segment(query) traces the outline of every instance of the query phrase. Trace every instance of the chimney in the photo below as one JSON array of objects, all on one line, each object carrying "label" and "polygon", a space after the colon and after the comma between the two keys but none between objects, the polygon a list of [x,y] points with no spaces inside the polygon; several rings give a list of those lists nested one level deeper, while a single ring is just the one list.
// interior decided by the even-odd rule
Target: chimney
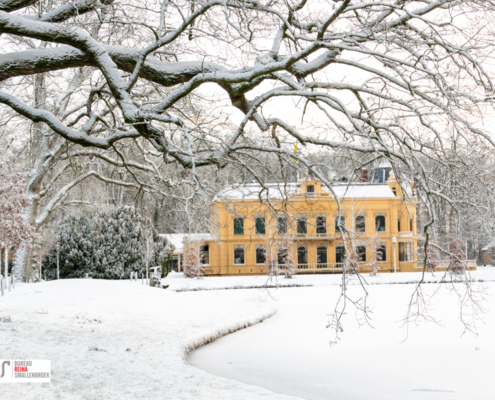
[{"label": "chimney", "polygon": [[368,170],[364,169],[362,169],[361,174],[361,182],[363,183],[367,183],[368,181]]}]

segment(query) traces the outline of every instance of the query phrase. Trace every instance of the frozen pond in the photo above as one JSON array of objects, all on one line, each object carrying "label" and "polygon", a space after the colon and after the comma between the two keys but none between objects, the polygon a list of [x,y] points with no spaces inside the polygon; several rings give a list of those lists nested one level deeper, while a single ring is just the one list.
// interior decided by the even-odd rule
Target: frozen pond
[{"label": "frozen pond", "polygon": [[[484,317],[485,325],[479,323],[478,338],[469,333],[460,338],[463,328],[459,321],[458,297],[454,294],[442,289],[433,300],[434,315],[443,321],[443,327],[428,322],[417,327],[410,326],[408,339],[404,342],[406,330],[400,326],[413,285],[385,285],[370,287],[374,329],[367,326],[359,328],[350,307],[341,340],[337,346],[329,347],[330,332],[325,327],[339,291],[338,287],[290,288],[279,289],[274,295],[279,299],[280,308],[275,316],[260,324],[224,337],[191,353],[188,360],[192,365],[213,374],[269,389],[275,392],[313,400],[428,399],[471,400],[492,399],[494,389],[495,329],[494,296],[488,298],[491,303],[484,303],[488,310]],[[493,296],[495,285],[491,283],[485,285]],[[430,291],[438,286],[428,285],[425,290]],[[350,293],[357,293],[355,286]]]}]

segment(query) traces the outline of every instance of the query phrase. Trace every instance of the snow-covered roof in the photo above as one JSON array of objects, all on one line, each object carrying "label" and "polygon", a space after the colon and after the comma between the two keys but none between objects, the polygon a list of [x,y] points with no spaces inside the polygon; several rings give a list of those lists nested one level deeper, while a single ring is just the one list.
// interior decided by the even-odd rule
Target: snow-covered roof
[{"label": "snow-covered roof", "polygon": [[292,194],[298,192],[300,187],[299,183],[287,183],[286,185],[277,183],[273,183],[265,184],[266,190],[260,185],[256,183],[251,184],[238,184],[226,187],[218,194],[217,198],[224,199],[255,199],[259,198],[261,192],[261,198],[265,200],[268,198],[274,199],[288,197]]},{"label": "snow-covered roof", "polygon": [[192,240],[211,241],[213,241],[217,239],[210,234],[208,233],[196,233],[194,234],[189,234],[184,236],[188,236],[188,239]]},{"label": "snow-covered roof", "polygon": [[[265,201],[267,198],[274,199],[279,199],[285,197],[290,197],[296,193],[300,192],[300,184],[296,183],[288,183],[287,185],[276,183],[265,184],[266,190],[261,185],[256,184],[232,185],[225,188],[218,194],[217,199],[234,200],[253,200],[261,198]],[[338,198],[389,198],[395,196],[388,184],[354,183],[335,183],[332,187]],[[411,187],[406,187],[406,192],[410,195],[412,195]],[[322,191],[328,193],[331,191],[326,188],[322,188]]]},{"label": "snow-covered roof", "polygon": [[176,233],[172,234],[160,234],[160,236],[165,237],[175,246],[174,254],[179,254],[183,252],[183,242],[187,237],[192,240],[203,240],[201,241],[216,240],[208,233],[197,233],[193,234]]},{"label": "snow-covered roof", "polygon": [[482,248],[482,251],[487,251],[491,248],[494,248],[495,246],[495,239],[491,239],[493,240],[487,244],[487,245]]},{"label": "snow-covered roof", "polygon": [[390,187],[386,184],[348,184],[344,185],[337,185],[333,186],[333,190],[334,190],[338,198],[380,198],[395,197]]}]

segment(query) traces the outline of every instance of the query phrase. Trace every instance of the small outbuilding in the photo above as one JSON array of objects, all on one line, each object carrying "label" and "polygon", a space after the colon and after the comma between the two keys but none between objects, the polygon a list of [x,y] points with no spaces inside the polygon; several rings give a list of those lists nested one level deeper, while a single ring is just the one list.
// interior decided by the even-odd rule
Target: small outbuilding
[{"label": "small outbuilding", "polygon": [[481,261],[483,266],[492,265],[493,265],[494,254],[495,250],[495,239],[491,239],[493,240],[490,242],[485,246],[481,249]]}]

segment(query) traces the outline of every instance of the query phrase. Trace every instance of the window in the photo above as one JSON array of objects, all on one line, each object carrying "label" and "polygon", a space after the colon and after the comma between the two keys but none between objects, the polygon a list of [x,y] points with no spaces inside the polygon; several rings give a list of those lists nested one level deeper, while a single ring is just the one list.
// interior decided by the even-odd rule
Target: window
[{"label": "window", "polygon": [[364,246],[357,246],[356,248],[356,252],[358,259],[357,261],[360,262],[366,262],[366,247]]},{"label": "window", "polygon": [[376,250],[376,261],[382,261],[380,262],[386,261],[386,247],[383,243],[382,245],[378,246]]},{"label": "window", "polygon": [[307,193],[314,193],[314,185],[307,185]]},{"label": "window", "polygon": [[266,260],[266,246],[264,245],[256,245],[256,264],[265,264]]},{"label": "window", "polygon": [[327,248],[323,246],[319,246],[318,248],[317,246],[317,263],[320,264],[326,264],[327,262]]},{"label": "window", "polygon": [[285,216],[278,216],[277,221],[277,233],[280,234],[286,234],[287,232],[287,217]]},{"label": "window", "polygon": [[308,262],[308,255],[307,248],[303,246],[299,247],[298,248],[297,256],[298,264],[307,264]]},{"label": "window", "polygon": [[373,173],[372,183],[384,183],[388,180],[390,176],[391,168],[380,168],[374,170]]},{"label": "window", "polygon": [[316,233],[322,234],[326,233],[326,215],[317,215],[316,220]]},{"label": "window", "polygon": [[244,249],[244,245],[234,245],[234,264],[244,264],[244,256],[245,258]]},{"label": "window", "polygon": [[397,197],[397,190],[394,186],[392,189],[392,191],[395,197],[396,195]]},{"label": "window", "polygon": [[383,183],[384,181],[384,170],[382,169],[378,169],[374,171],[373,172],[373,177],[372,182],[375,183]]},{"label": "window", "polygon": [[207,245],[200,247],[200,259],[202,264],[209,265],[209,246]]},{"label": "window", "polygon": [[336,263],[343,263],[344,257],[344,247],[342,246],[336,246],[336,254],[335,252],[336,258]]},{"label": "window", "polygon": [[411,217],[410,222],[410,230],[412,233],[413,229],[413,220]]},{"label": "window", "polygon": [[173,256],[170,263],[170,269],[175,271],[178,272],[179,262],[179,257],[177,256]]},{"label": "window", "polygon": [[257,217],[255,220],[255,226],[256,234],[264,234],[266,233],[265,226],[265,217]]},{"label": "window", "polygon": [[385,232],[385,216],[383,215],[376,215],[375,218],[375,223],[376,231],[379,232]]},{"label": "window", "polygon": [[365,216],[363,215],[358,215],[355,219],[355,226],[356,232],[363,233],[366,231],[365,226],[366,226],[365,221]]},{"label": "window", "polygon": [[402,231],[401,230],[401,222],[399,217],[398,219],[398,223],[397,228],[398,226],[398,232]]},{"label": "window", "polygon": [[306,234],[307,232],[307,222],[305,218],[301,218],[297,220],[297,233],[300,234]]},{"label": "window", "polygon": [[339,216],[337,216],[335,218],[335,232],[338,233],[345,228],[345,216],[341,214],[340,219]]},{"label": "window", "polygon": [[412,249],[413,247],[411,242],[399,242],[399,262],[409,262],[413,261],[412,253]]},{"label": "window", "polygon": [[244,235],[244,218],[240,217],[236,218],[234,218],[234,235]]},{"label": "window", "polygon": [[287,264],[288,254],[288,250],[286,249],[282,249],[278,251],[277,257],[277,261],[279,265],[283,265]]}]

